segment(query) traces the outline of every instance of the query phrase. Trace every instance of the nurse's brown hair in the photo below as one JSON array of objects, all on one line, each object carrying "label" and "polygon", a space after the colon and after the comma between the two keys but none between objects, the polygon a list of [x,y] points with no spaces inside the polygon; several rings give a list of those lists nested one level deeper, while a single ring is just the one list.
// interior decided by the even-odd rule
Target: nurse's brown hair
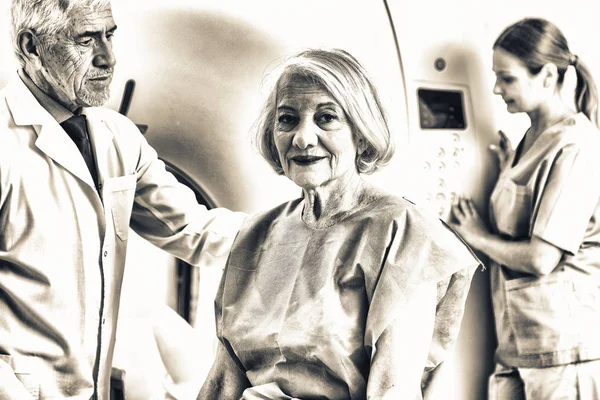
[{"label": "nurse's brown hair", "polygon": [[570,51],[567,40],[557,26],[547,20],[539,18],[525,18],[506,28],[494,43],[493,49],[500,48],[518,58],[528,69],[531,74],[535,75],[539,73],[544,65],[551,63],[557,66],[558,78],[557,82],[560,86],[564,80],[565,74],[569,66],[573,66],[577,76],[577,83],[575,91],[575,103],[577,110],[583,112],[594,124],[598,126],[598,98],[596,86],[589,70],[581,60]]}]

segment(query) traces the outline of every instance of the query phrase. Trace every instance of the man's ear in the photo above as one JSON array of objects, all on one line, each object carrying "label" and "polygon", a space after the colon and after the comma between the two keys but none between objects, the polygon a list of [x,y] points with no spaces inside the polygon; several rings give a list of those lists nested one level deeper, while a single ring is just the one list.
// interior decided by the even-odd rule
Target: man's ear
[{"label": "man's ear", "polygon": [[41,44],[37,36],[32,30],[28,29],[24,29],[19,32],[16,39],[18,47],[20,50],[23,56],[27,61],[27,63],[37,70],[41,68],[42,64],[40,56]]}]

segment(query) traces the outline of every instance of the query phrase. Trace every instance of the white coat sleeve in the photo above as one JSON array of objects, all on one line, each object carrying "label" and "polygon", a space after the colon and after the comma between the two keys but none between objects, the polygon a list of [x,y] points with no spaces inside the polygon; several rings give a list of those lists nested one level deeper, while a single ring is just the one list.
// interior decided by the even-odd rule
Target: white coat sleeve
[{"label": "white coat sleeve", "polygon": [[158,157],[156,152],[131,122],[136,148],[131,150],[138,153],[136,170],[137,180],[135,196],[130,225],[138,234],[158,247],[193,265],[204,265],[214,263],[212,258],[222,258],[227,256],[237,233],[246,216],[244,213],[231,211],[223,208],[208,209],[203,205],[198,204],[192,190],[177,181],[175,177],[165,169],[165,165]]}]

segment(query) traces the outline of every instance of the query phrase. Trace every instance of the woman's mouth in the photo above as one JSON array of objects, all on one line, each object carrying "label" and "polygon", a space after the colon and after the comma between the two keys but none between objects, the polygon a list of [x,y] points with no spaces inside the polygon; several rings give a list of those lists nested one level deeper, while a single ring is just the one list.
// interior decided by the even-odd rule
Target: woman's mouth
[{"label": "woman's mouth", "polygon": [[305,166],[311,165],[316,163],[326,158],[327,157],[321,156],[299,155],[301,156],[295,156],[291,158],[291,161],[298,165]]}]

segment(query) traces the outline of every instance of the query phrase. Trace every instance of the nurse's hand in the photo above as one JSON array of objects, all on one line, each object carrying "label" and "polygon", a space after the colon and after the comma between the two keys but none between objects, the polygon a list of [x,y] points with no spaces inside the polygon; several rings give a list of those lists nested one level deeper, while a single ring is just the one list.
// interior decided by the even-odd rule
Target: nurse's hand
[{"label": "nurse's hand", "polygon": [[498,160],[500,170],[503,170],[509,160],[514,152],[511,141],[510,140],[503,131],[499,130],[498,132],[500,136],[499,146],[493,144],[489,146],[490,151],[492,151],[496,156]]},{"label": "nurse's hand", "polygon": [[452,206],[451,211],[455,220],[448,223],[468,244],[477,249],[481,250],[479,243],[481,239],[489,235],[490,233],[485,223],[478,213],[471,199],[462,197],[460,197],[457,203]]}]

